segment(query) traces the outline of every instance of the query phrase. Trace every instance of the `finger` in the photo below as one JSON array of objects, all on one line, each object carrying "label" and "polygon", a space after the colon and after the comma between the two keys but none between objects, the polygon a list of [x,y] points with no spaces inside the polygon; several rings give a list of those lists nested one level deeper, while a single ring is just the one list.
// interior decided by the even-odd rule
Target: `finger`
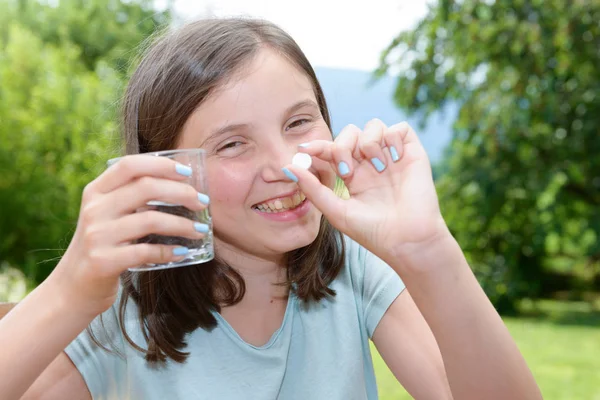
[{"label": "finger", "polygon": [[373,166],[379,173],[386,169],[386,159],[382,149],[384,132],[387,128],[381,120],[377,119],[373,119],[366,124],[365,128],[360,136],[358,145],[363,156],[370,161]]},{"label": "finger", "polygon": [[390,126],[385,132],[383,138],[386,145],[388,149],[391,161],[395,162],[399,161],[402,157],[404,149],[404,145],[403,140],[407,135],[410,128],[407,122],[403,122]]},{"label": "finger", "polygon": [[343,230],[345,221],[346,205],[345,201],[336,195],[332,190],[321,183],[316,176],[309,171],[293,165],[289,165],[284,169],[287,169],[286,175],[290,177],[294,177],[301,190],[317,209],[319,209],[330,222],[339,229]]},{"label": "finger", "polygon": [[420,142],[420,141],[416,133],[412,127],[408,122],[404,121],[397,124],[392,125],[387,129],[399,132],[402,140],[405,144],[409,143]]},{"label": "finger", "polygon": [[387,136],[385,140],[389,147],[391,142],[395,144],[400,143],[402,149],[396,149],[398,152],[398,160],[404,157],[415,158],[428,158],[425,150],[421,143],[421,142],[413,128],[406,122],[404,122],[393,125],[388,128],[390,135],[390,139],[388,143]]},{"label": "finger", "polygon": [[206,208],[209,202],[208,196],[202,193],[198,193],[194,187],[184,182],[178,182],[171,180],[144,176],[103,196],[101,201],[105,205],[102,207],[104,214],[116,216],[132,213],[139,208],[146,206],[150,202],[157,202],[166,203],[175,207],[182,206],[191,210],[200,210]]},{"label": "finger", "polygon": [[[205,237],[209,230],[209,225],[181,216],[172,215],[166,212],[154,211],[146,211],[127,215],[116,220],[112,220],[106,223],[103,232],[112,233],[111,237],[105,238],[106,242],[113,244],[123,244],[143,237],[152,234],[179,237],[183,237],[195,240],[201,239]],[[192,218],[196,215],[190,212]]]},{"label": "finger", "polygon": [[179,163],[166,157],[159,157],[148,155],[138,155],[124,156],[113,164],[91,184],[92,188],[100,193],[108,193],[134,180],[144,176],[153,176],[159,178],[181,181],[189,179],[193,172],[191,167]]},{"label": "finger", "polygon": [[298,151],[304,153],[308,154],[312,156],[320,159],[327,162],[334,162],[333,155],[334,142],[330,140],[315,140],[310,142],[304,143],[298,146]]},{"label": "finger", "polygon": [[357,146],[359,136],[361,132],[359,128],[352,124],[347,126],[339,133],[334,142],[333,151],[333,157],[334,163],[340,177],[344,179],[351,179],[354,169],[354,159],[353,154]]},{"label": "finger", "polygon": [[147,264],[164,264],[182,260],[189,251],[188,247],[140,243],[106,249],[98,249],[95,253],[90,255],[96,265],[104,266],[114,274],[119,274],[129,268],[133,268],[143,266]]}]

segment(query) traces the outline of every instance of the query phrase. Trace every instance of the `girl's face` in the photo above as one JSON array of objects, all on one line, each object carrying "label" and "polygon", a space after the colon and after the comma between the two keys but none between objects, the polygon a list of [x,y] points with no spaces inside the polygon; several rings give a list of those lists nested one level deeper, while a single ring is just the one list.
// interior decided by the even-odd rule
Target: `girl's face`
[{"label": "girl's face", "polygon": [[[331,139],[331,133],[320,112],[310,79],[300,70],[284,58],[269,50],[262,50],[252,62],[198,107],[186,123],[178,144],[179,148],[203,148],[207,153],[207,170],[216,247],[222,253],[231,251],[277,261],[283,253],[308,245],[315,239],[319,230],[321,214],[304,196],[297,184],[286,178],[281,168],[291,162],[299,144],[317,139]],[[310,170],[324,184],[332,188],[336,175],[327,163],[314,159]]]}]

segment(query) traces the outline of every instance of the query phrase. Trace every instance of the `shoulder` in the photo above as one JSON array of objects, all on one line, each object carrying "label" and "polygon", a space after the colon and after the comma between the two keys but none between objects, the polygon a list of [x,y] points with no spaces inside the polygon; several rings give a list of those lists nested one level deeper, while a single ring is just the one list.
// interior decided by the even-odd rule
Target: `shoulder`
[{"label": "shoulder", "polygon": [[356,241],[345,235],[343,235],[344,250],[345,254],[344,272],[349,275],[350,280],[358,282],[364,280],[366,268],[369,263],[371,258],[376,257]]},{"label": "shoulder", "polygon": [[344,293],[352,294],[353,297],[362,292],[365,275],[365,269],[368,251],[358,243],[346,235],[343,235],[344,263],[335,280],[331,283],[330,287],[336,291],[336,297],[344,296]]},{"label": "shoulder", "polygon": [[387,263],[355,241],[344,235],[345,253],[346,251],[345,266],[341,278],[346,280],[361,303],[366,307],[374,302],[379,300],[385,292],[389,293],[384,302],[387,303],[388,297],[393,299],[404,289],[404,285],[398,274]]}]

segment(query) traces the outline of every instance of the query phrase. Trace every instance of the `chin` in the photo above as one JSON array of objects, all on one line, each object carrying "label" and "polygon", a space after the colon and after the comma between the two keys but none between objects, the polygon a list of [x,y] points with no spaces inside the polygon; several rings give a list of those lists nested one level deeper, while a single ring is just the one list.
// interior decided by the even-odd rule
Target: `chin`
[{"label": "chin", "polygon": [[315,241],[319,233],[320,229],[321,213],[316,213],[309,223],[296,227],[290,229],[284,232],[280,232],[271,242],[271,244],[277,243],[277,252],[286,253],[309,245]]}]

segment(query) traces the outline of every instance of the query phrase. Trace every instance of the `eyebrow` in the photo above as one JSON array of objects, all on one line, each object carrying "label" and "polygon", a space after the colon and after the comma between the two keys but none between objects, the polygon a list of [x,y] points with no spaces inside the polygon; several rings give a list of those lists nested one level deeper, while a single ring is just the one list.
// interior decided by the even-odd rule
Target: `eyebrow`
[{"label": "eyebrow", "polygon": [[[207,139],[204,140],[199,147],[203,147],[204,145],[213,141],[225,133],[246,128],[252,125],[243,123],[241,124],[229,124],[217,129],[210,134]],[[319,106],[311,99],[307,99],[299,102],[289,107],[285,111],[285,115],[291,114],[303,108],[308,107],[312,108],[316,110],[320,110]]]},{"label": "eyebrow", "polygon": [[318,105],[312,100],[310,99],[306,99],[295,104],[288,108],[285,113],[287,115],[305,107],[309,107],[318,110],[320,109]]},{"label": "eyebrow", "polygon": [[203,147],[205,144],[210,143],[210,142],[215,140],[222,135],[228,132],[246,128],[251,125],[247,124],[230,124],[222,127],[214,131],[201,143],[199,147]]}]

